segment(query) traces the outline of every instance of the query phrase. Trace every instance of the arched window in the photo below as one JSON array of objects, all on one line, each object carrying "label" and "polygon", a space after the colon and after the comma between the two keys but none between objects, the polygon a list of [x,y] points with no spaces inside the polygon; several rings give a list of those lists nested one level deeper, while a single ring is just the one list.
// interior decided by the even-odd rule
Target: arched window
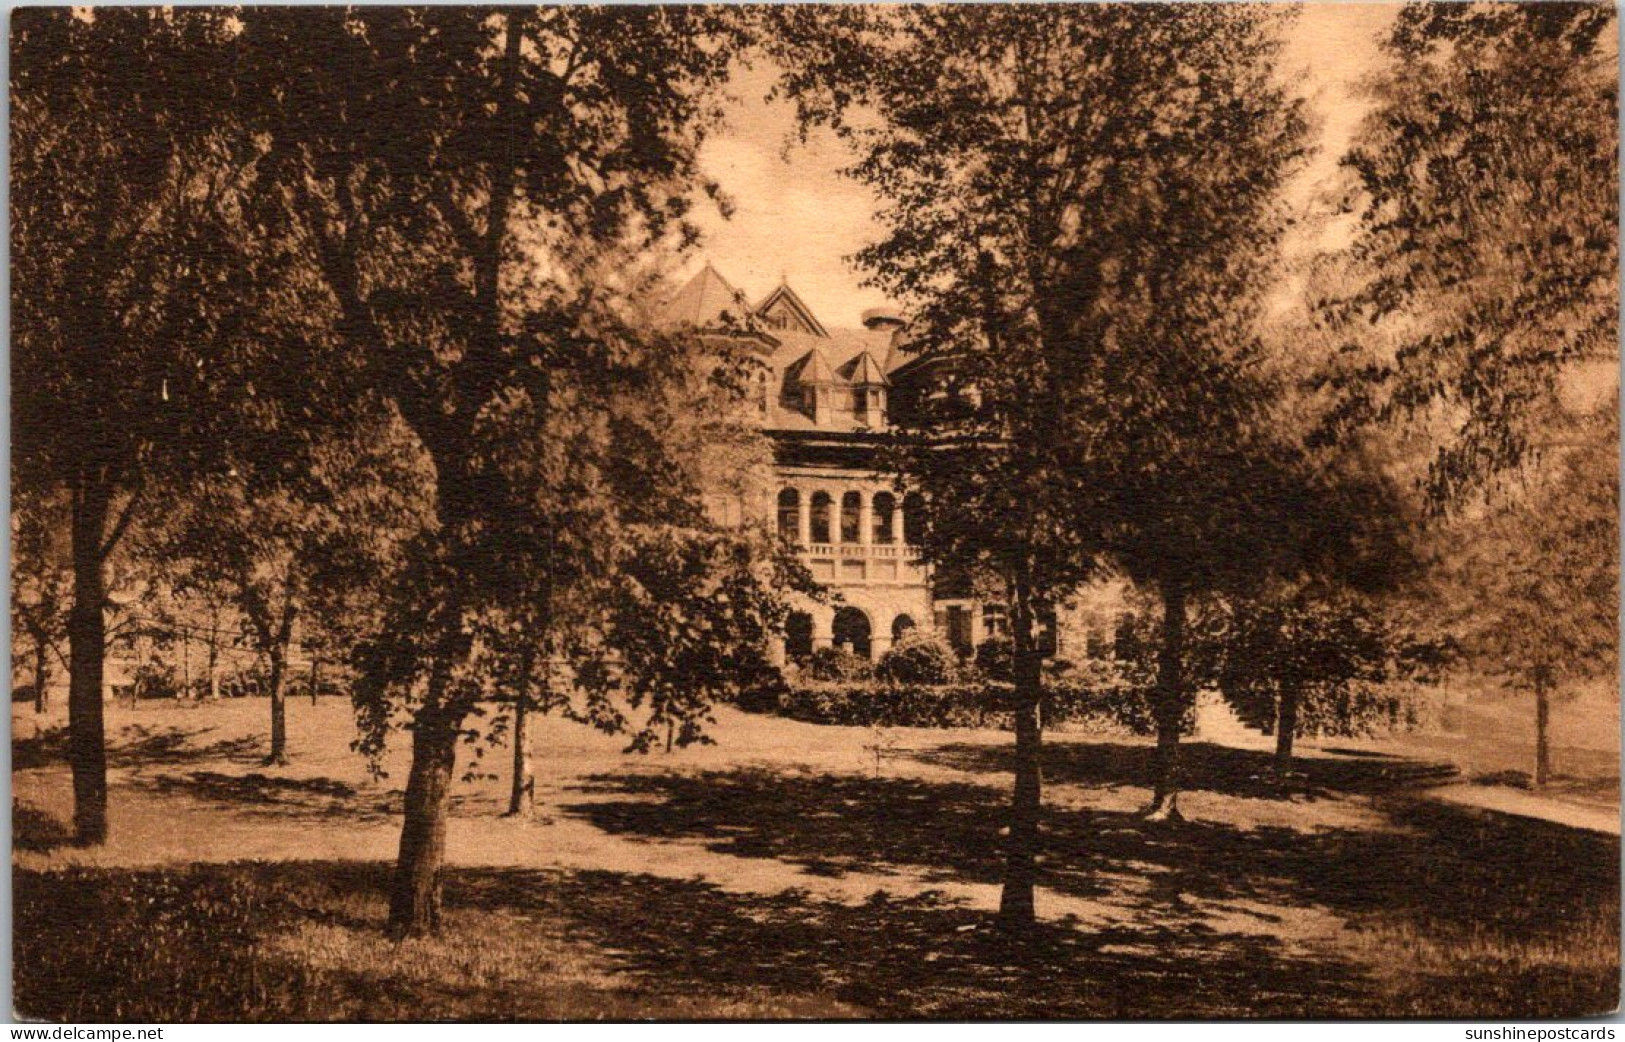
[{"label": "arched window", "polygon": [[860,542],[861,493],[855,491],[848,491],[842,496],[840,523],[840,542],[850,544],[854,544]]},{"label": "arched window", "polygon": [[891,629],[894,642],[900,640],[908,633],[916,629],[916,622],[907,614],[899,614],[893,620]]},{"label": "arched window", "polygon": [[893,528],[895,509],[895,498],[890,492],[880,492],[874,496],[872,506],[872,542],[876,544],[893,544]]},{"label": "arched window", "polygon": [[793,488],[785,488],[779,493],[777,508],[777,525],[780,536],[792,541],[799,540],[799,526],[800,498],[798,490]]},{"label": "arched window", "polygon": [[828,493],[820,491],[813,494],[810,503],[810,539],[813,544],[827,544],[831,542],[832,500]]},{"label": "arched window", "polygon": [[918,546],[924,543],[924,500],[919,492],[909,492],[904,499],[904,541],[909,545]]}]

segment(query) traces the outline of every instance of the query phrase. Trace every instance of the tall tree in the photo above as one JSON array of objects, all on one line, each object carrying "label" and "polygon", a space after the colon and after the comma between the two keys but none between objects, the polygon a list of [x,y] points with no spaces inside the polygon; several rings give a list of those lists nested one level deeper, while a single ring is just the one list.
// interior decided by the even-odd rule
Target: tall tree
[{"label": "tall tree", "polygon": [[1031,922],[1041,784],[1041,672],[1033,620],[1110,558],[1164,591],[1168,617],[1160,698],[1164,745],[1185,690],[1178,671],[1186,598],[1233,563],[1235,571],[1262,569],[1270,555],[1248,557],[1231,530],[1284,484],[1272,475],[1247,359],[1258,292],[1268,273],[1281,223],[1273,197],[1300,153],[1303,121],[1272,76],[1278,14],[1241,5],[1097,5],[784,12],[786,89],[801,102],[805,119],[832,123],[858,151],[851,173],[878,191],[887,235],[858,256],[877,284],[914,309],[911,345],[936,391],[894,409],[907,443],[903,469],[926,494],[928,557],[970,563],[1001,576],[1009,592],[1017,693],[1016,772],[1001,919],[1017,928]]},{"label": "tall tree", "polygon": [[489,655],[508,653],[547,564],[548,528],[584,490],[544,484],[528,459],[547,450],[555,414],[595,415],[603,384],[649,358],[613,303],[633,289],[611,267],[593,264],[609,250],[686,240],[698,142],[717,114],[712,92],[725,76],[742,19],[722,8],[362,9],[244,12],[244,75],[264,104],[255,117],[270,143],[262,168],[268,234],[298,242],[334,310],[336,330],[366,385],[397,413],[431,464],[424,489],[436,515],[414,542],[383,619],[394,639],[370,643],[364,656],[363,722],[385,719],[390,702],[411,706],[413,752],[390,919],[398,933],[431,931],[438,921],[448,799],[462,723],[487,686]]},{"label": "tall tree", "polygon": [[1535,4],[1412,4],[1404,8],[1383,48],[1387,63],[1373,85],[1375,103],[1345,161],[1357,182],[1358,223],[1341,285],[1318,299],[1339,347],[1327,376],[1342,393],[1328,428],[1342,433],[1375,423],[1420,428],[1434,449],[1426,463],[1425,488],[1436,511],[1474,503],[1493,481],[1534,457],[1562,419],[1558,393],[1565,379],[1586,362],[1611,370],[1618,361],[1618,82],[1615,10],[1606,4],[1557,2]]},{"label": "tall tree", "polygon": [[1330,583],[1299,583],[1288,586],[1277,584],[1226,604],[1221,625],[1213,635],[1216,686],[1244,722],[1274,733],[1276,782],[1284,785],[1290,776],[1295,737],[1308,734],[1354,735],[1406,724],[1405,708],[1389,686],[1397,680],[1425,677],[1429,666],[1442,662],[1442,648],[1418,639],[1402,622],[1393,604],[1385,604]]},{"label": "tall tree", "polygon": [[62,489],[70,496],[73,596],[68,625],[70,652],[69,724],[76,838],[98,844],[108,835],[107,790],[102,704],[107,561],[136,515],[155,470],[183,463],[202,399],[195,391],[205,380],[196,364],[228,334],[231,304],[242,287],[229,263],[241,238],[222,217],[218,204],[243,172],[242,142],[221,133],[219,114],[234,93],[223,51],[232,35],[226,11],[199,9],[41,9],[18,12],[12,34],[12,170],[13,460],[18,486],[41,493]]},{"label": "tall tree", "polygon": [[1535,752],[1531,774],[1537,787],[1546,785],[1553,772],[1550,739],[1551,706],[1566,683],[1618,677],[1619,508],[1617,470],[1618,431],[1617,396],[1607,401],[1590,419],[1589,439],[1553,458],[1549,447],[1547,464],[1535,470],[1495,509],[1453,524],[1429,602],[1459,642],[1468,662],[1489,675],[1503,677],[1532,696]]},{"label": "tall tree", "polygon": [[1323,378],[1336,403],[1323,430],[1328,439],[1365,437],[1424,447],[1411,465],[1434,519],[1431,533],[1441,564],[1430,592],[1438,615],[1450,621],[1474,664],[1532,687],[1536,703],[1537,781],[1549,772],[1545,727],[1554,688],[1560,681],[1616,669],[1618,262],[1618,92],[1616,12],[1607,4],[1557,2],[1544,4],[1407,5],[1383,46],[1388,63],[1373,84],[1374,104],[1345,161],[1355,180],[1358,222],[1352,249],[1340,261],[1341,284],[1315,300],[1335,346]]}]

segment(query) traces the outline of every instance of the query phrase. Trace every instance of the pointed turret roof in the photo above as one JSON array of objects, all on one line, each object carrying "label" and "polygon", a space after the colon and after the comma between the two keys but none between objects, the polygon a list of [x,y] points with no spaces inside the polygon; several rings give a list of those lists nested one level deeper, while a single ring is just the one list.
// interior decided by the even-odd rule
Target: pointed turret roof
[{"label": "pointed turret roof", "polygon": [[889,382],[882,368],[868,351],[864,349],[841,369],[841,375],[850,383],[856,386],[887,386]]},{"label": "pointed turret roof", "polygon": [[834,371],[821,350],[814,348],[791,365],[786,376],[802,384],[833,384],[839,382]]},{"label": "pointed turret roof", "polygon": [[725,311],[737,321],[745,318],[751,310],[744,294],[727,281],[707,260],[703,268],[678,290],[665,307],[662,318],[670,325],[692,325],[704,328],[719,325]]}]

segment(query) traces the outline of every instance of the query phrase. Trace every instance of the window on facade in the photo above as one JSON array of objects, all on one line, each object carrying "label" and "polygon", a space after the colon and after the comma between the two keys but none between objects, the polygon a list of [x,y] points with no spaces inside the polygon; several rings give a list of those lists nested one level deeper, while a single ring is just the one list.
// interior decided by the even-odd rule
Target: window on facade
[{"label": "window on facade", "polygon": [[841,543],[856,543],[860,541],[861,493],[855,491],[848,491],[842,496],[840,526]]},{"label": "window on facade", "polygon": [[893,544],[893,529],[895,509],[895,498],[890,492],[880,492],[874,496],[872,508],[872,542],[876,544]]},{"label": "window on facade", "polygon": [[906,494],[903,502],[904,516],[904,539],[907,544],[915,546],[922,545],[924,540],[924,523],[923,498],[917,491]]},{"label": "window on facade", "polygon": [[861,415],[867,412],[868,404],[868,391],[862,388],[854,389],[852,407],[855,412]]},{"label": "window on facade", "polygon": [[983,605],[983,624],[984,632],[987,637],[1009,637],[1008,621],[1006,611],[1003,605],[989,603]]},{"label": "window on facade", "polygon": [[770,382],[769,376],[766,372],[758,373],[757,388],[757,406],[759,411],[764,414],[768,413]]},{"label": "window on facade", "polygon": [[832,502],[831,496],[824,492],[814,492],[810,502],[810,540],[816,544],[827,544],[831,542],[831,524]]},{"label": "window on facade", "polygon": [[799,538],[799,524],[800,498],[798,490],[791,488],[785,488],[778,495],[777,524],[779,535],[794,542]]}]

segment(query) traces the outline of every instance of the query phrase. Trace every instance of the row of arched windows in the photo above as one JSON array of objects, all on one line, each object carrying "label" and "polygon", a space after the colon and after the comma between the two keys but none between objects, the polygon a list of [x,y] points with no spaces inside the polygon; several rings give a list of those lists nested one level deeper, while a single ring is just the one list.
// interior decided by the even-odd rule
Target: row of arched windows
[{"label": "row of arched windows", "polygon": [[[808,542],[815,544],[855,544],[863,542],[863,492],[850,489],[840,497],[838,515],[834,497],[826,491],[813,491],[808,506]],[[880,545],[894,544],[897,540],[897,497],[890,492],[882,491],[874,494],[870,503],[870,530],[868,542]],[[779,493],[777,515],[778,533],[791,540],[800,540],[802,502],[800,490],[786,487]],[[909,545],[918,545],[921,541],[922,500],[918,493],[907,493],[902,502],[902,540]]]}]

